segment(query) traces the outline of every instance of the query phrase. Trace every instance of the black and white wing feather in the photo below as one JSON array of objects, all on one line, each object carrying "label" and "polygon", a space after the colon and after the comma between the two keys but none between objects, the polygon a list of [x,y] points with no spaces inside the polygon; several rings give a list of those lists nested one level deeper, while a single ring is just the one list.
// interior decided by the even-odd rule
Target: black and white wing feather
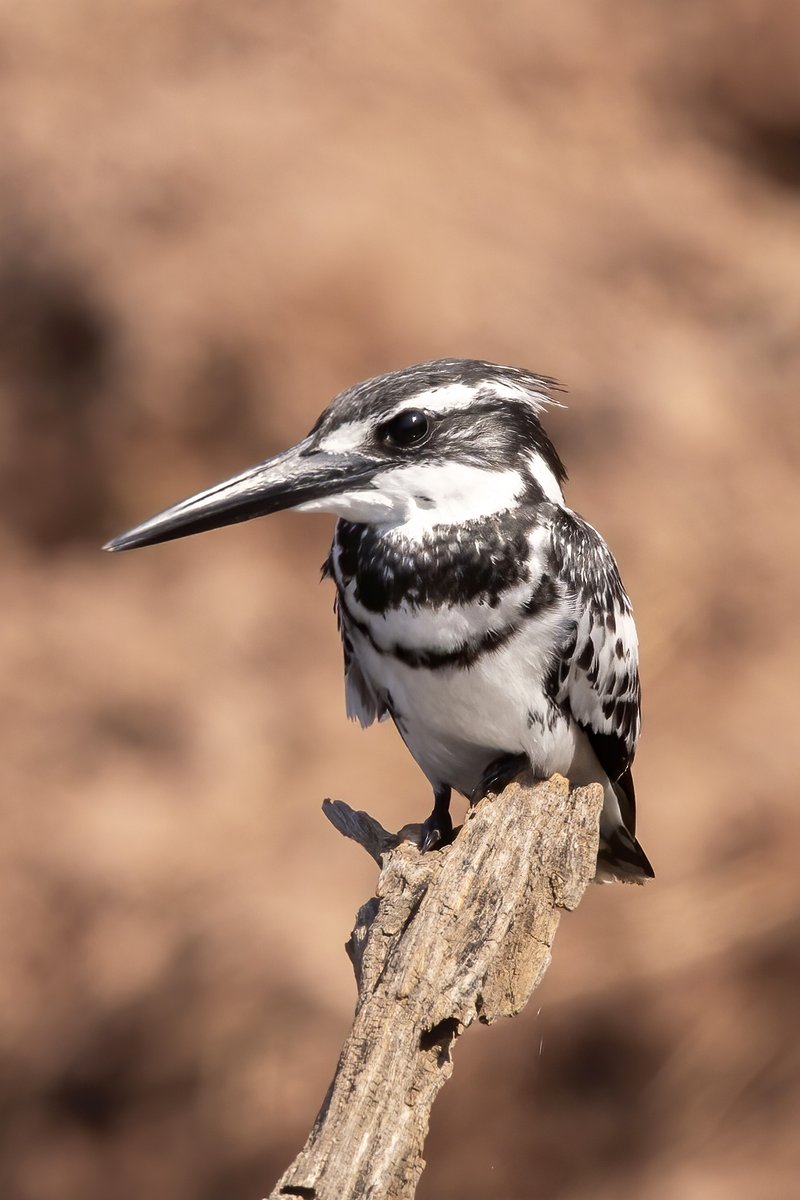
[{"label": "black and white wing feather", "polygon": [[[338,628],[342,642],[344,662],[346,712],[348,717],[359,722],[365,729],[377,720],[381,721],[387,718],[389,714],[387,706],[379,697],[365,676],[358,663],[337,592],[334,602]],[[323,579],[335,578],[330,555],[323,565],[321,575]]]},{"label": "black and white wing feather", "polygon": [[574,720],[585,730],[597,758],[612,783],[619,787],[623,819],[632,836],[635,832],[635,800],[631,768],[640,732],[640,690],[638,666],[638,641],[630,603],[613,557],[599,533],[569,509],[555,508],[552,519],[552,553],[556,570],[574,600],[576,622],[554,670],[553,688],[555,703],[569,710]]}]

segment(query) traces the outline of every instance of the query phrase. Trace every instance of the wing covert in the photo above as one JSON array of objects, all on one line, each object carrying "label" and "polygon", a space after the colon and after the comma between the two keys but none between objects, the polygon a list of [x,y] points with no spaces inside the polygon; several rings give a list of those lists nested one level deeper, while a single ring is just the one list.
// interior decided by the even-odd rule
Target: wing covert
[{"label": "wing covert", "polygon": [[597,531],[571,511],[558,508],[553,514],[551,547],[556,571],[574,598],[576,622],[554,670],[553,691],[556,702],[568,708],[576,722],[586,731],[597,757],[612,782],[620,784],[633,806],[633,789],[629,774],[640,731],[640,688],[638,666],[638,642],[631,606],[613,556]]}]

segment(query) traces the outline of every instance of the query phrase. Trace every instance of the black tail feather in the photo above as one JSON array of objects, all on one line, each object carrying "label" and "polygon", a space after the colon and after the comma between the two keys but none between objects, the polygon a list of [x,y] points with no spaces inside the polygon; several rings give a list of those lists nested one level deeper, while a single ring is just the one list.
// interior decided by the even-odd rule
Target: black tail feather
[{"label": "black tail feather", "polygon": [[633,882],[642,883],[655,877],[654,869],[638,840],[623,826],[618,826],[608,836],[602,837],[598,857],[598,880],[615,879],[625,882]]}]

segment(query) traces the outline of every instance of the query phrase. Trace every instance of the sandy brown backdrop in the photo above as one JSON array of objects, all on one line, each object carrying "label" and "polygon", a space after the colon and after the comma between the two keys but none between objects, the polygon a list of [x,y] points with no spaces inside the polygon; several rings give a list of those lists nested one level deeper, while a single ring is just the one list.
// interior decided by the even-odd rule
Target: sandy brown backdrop
[{"label": "sandy brown backdrop", "polygon": [[427,786],[390,727],[363,733],[346,723],[330,586],[316,583],[331,523],[290,515],[123,558],[98,553],[105,537],[302,436],[331,395],[361,377],[438,355],[480,356],[529,366],[567,383],[570,407],[549,423],[571,471],[570,501],[611,540],[635,603],[643,647],[646,730],[638,764],[642,838],[659,874],[647,889],[598,888],[562,927],[553,967],[531,1010],[513,1024],[469,1034],[435,1113],[421,1200],[785,1197],[797,1194],[800,1165],[798,694],[797,490],[800,369],[800,17],[791,3],[632,4],[609,0],[545,3],[145,0],[135,5],[0,2],[0,823],[0,1194],[6,1200],[234,1200],[262,1196],[302,1141],[331,1074],[355,994],[342,946],[375,870],[327,827],[318,809],[324,795],[341,796],[396,827],[427,812]]}]

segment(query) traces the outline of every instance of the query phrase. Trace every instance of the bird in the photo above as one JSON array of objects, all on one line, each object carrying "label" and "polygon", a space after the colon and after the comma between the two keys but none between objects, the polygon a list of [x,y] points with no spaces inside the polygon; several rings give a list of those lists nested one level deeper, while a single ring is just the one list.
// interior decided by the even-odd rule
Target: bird
[{"label": "bird", "polygon": [[364,726],[389,718],[433,789],[433,812],[415,828],[420,849],[429,852],[452,841],[451,793],[460,793],[471,804],[511,783],[564,775],[574,787],[597,782],[604,788],[596,881],[644,882],[655,873],[636,836],[636,803],[632,767],[642,724],[637,638],[632,609],[616,563],[602,536],[565,503],[566,470],[540,418],[552,406],[561,404],[557,381],[526,369],[472,359],[444,358],[369,378],[338,394],[298,444],[161,512],[105,544],[111,552],[148,546],[286,510],[331,513],[337,518],[331,548],[321,573],[335,584],[335,607],[343,649],[347,715]]}]

